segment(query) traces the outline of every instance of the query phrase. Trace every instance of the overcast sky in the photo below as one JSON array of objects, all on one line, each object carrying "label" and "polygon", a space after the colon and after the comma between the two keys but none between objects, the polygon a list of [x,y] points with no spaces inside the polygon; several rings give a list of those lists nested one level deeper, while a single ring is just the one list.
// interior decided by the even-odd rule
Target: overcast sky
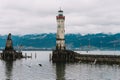
[{"label": "overcast sky", "polygon": [[66,33],[79,33],[83,34],[92,33],[102,33],[100,32],[109,33],[119,33],[120,31],[120,0],[0,0],[0,34],[6,34],[10,33],[15,34],[21,34],[40,33],[55,33],[56,31],[57,26],[56,19],[57,12],[61,6],[62,10],[63,9],[65,17],[66,17],[65,25]]}]

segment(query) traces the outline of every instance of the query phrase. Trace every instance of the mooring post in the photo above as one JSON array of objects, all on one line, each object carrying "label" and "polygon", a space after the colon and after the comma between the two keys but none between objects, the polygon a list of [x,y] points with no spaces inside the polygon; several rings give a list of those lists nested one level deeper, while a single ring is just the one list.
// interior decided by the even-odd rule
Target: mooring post
[{"label": "mooring post", "polygon": [[37,56],[35,52],[35,60]]},{"label": "mooring post", "polygon": [[51,61],[52,57],[51,56],[51,52],[49,55],[49,61]]},{"label": "mooring post", "polygon": [[31,60],[32,58],[32,52],[31,54]]},{"label": "mooring post", "polygon": [[27,58],[27,53],[25,53],[25,58]]}]

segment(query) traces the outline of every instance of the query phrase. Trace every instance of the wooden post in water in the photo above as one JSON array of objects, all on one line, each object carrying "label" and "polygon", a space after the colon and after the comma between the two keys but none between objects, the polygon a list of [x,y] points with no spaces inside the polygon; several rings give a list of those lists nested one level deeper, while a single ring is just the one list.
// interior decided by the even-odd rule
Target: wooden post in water
[{"label": "wooden post in water", "polygon": [[31,60],[32,58],[32,52],[31,54]]},{"label": "wooden post in water", "polygon": [[53,60],[52,59],[51,52],[49,55],[49,61]]},{"label": "wooden post in water", "polygon": [[27,53],[25,53],[25,60],[27,57]]},{"label": "wooden post in water", "polygon": [[35,54],[35,60],[37,57],[36,52]]}]

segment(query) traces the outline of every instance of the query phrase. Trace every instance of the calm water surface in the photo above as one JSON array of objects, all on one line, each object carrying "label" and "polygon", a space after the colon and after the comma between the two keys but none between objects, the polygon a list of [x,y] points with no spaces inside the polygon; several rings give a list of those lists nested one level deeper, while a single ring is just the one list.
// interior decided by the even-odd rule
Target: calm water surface
[{"label": "calm water surface", "polygon": [[[23,54],[27,53],[27,55],[31,55],[32,52],[32,60],[31,58],[27,59],[15,60],[17,61],[11,62],[9,61],[7,62],[0,60],[0,80],[120,80],[120,66],[118,65],[112,64],[114,65],[100,64],[94,64],[90,63],[90,64],[81,63],[57,64],[53,64],[53,63],[49,61],[49,54],[52,52],[50,51],[24,51]],[[112,51],[91,51],[88,53],[93,54],[114,54],[119,55],[120,53],[119,51],[114,52]],[[78,53],[84,53],[89,54],[87,53],[83,51]],[[36,59],[35,57],[35,52],[37,55]],[[39,64],[42,64],[42,66],[39,66]]]}]

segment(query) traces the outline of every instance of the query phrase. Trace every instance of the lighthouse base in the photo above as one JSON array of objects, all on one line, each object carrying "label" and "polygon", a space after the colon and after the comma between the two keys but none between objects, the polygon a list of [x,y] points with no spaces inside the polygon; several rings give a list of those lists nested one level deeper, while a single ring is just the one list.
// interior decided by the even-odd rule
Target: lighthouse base
[{"label": "lighthouse base", "polygon": [[18,59],[23,58],[22,52],[17,52],[14,50],[3,50],[3,52],[1,54],[1,59],[6,60],[14,60]]},{"label": "lighthouse base", "polygon": [[75,62],[80,61],[76,59],[76,56],[79,54],[75,52],[70,50],[53,50],[52,55],[52,62]]}]

